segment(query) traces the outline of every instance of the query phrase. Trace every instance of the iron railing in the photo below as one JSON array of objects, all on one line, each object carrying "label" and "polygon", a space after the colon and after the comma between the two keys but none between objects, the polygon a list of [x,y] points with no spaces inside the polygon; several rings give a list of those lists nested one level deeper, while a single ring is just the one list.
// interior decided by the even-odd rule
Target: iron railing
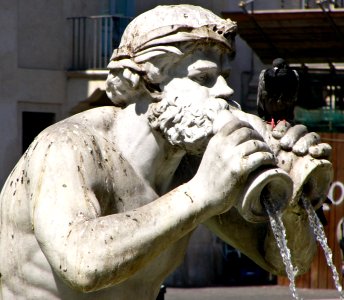
[{"label": "iron railing", "polygon": [[310,9],[319,8],[319,7],[328,9],[339,8],[344,8],[344,0],[301,0],[297,1],[293,0],[281,0],[274,2],[269,2],[268,5],[266,1],[252,0],[242,0],[237,4],[242,8],[248,10],[252,12],[256,9],[257,10],[267,10],[272,8],[275,9]]},{"label": "iron railing", "polygon": [[108,63],[114,48],[116,48],[119,44],[121,36],[126,27],[132,18],[120,15],[103,15],[101,16],[75,17],[67,18],[71,22],[72,42],[72,61],[71,70],[101,69],[105,69]]}]

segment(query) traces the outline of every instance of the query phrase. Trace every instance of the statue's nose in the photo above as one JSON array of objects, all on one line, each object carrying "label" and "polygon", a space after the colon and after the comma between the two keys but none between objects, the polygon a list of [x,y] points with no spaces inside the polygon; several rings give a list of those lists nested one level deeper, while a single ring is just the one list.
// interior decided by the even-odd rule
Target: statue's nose
[{"label": "statue's nose", "polygon": [[227,82],[224,77],[220,75],[217,79],[215,85],[211,88],[212,92],[212,96],[214,96],[217,98],[222,98],[226,100],[230,98],[230,96],[232,96],[234,92],[233,89],[231,89],[227,83]]}]

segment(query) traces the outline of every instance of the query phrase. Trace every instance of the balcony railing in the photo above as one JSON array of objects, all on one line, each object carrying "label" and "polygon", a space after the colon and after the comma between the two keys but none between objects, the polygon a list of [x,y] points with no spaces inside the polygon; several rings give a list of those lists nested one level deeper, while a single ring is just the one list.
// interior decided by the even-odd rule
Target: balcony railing
[{"label": "balcony railing", "polygon": [[119,15],[104,15],[102,16],[76,17],[67,18],[71,22],[72,40],[72,63],[71,70],[101,69],[105,69],[111,56],[113,49],[117,47],[119,44],[121,36],[125,28],[132,18]]},{"label": "balcony railing", "polygon": [[243,0],[239,1],[238,5],[243,8],[251,11],[252,12],[255,10],[283,9],[311,9],[322,8],[327,9],[344,8],[344,0],[298,0],[300,1],[292,0],[286,0],[272,1],[266,2],[268,1],[252,0]]}]

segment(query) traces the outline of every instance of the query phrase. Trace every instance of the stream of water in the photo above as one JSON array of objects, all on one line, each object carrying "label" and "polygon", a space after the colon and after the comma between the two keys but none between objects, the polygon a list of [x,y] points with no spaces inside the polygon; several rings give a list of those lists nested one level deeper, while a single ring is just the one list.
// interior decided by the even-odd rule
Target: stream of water
[{"label": "stream of water", "polygon": [[285,266],[287,275],[290,282],[289,288],[291,292],[294,299],[299,300],[303,300],[299,296],[296,289],[295,282],[295,276],[297,272],[297,269],[293,267],[291,257],[290,250],[287,245],[287,241],[286,237],[285,228],[282,221],[282,214],[274,208],[272,203],[269,201],[264,201],[264,204],[269,216],[271,227],[281,254],[282,259]]},{"label": "stream of water", "polygon": [[[292,263],[290,251],[287,245],[287,242],[285,228],[282,221],[282,214],[274,208],[272,201],[264,201],[264,204],[269,216],[271,227],[281,254],[282,259],[285,266],[287,275],[290,282],[289,286],[292,296],[296,300],[303,300],[298,295],[295,284],[295,276],[297,272],[297,268],[294,268]],[[344,293],[337,270],[333,262],[333,254],[327,242],[327,238],[323,226],[310,202],[306,197],[302,197],[303,204],[307,212],[310,225],[312,228],[317,241],[319,242],[324,252],[327,263],[332,272],[332,274],[335,286],[339,293],[341,300],[344,300]]]},{"label": "stream of water", "polygon": [[302,201],[305,208],[308,214],[309,221],[312,228],[317,241],[318,241],[322,248],[324,252],[327,263],[332,272],[334,283],[340,295],[340,299],[342,300],[344,299],[344,295],[342,287],[337,270],[333,262],[332,256],[333,258],[332,252],[327,242],[327,238],[325,234],[323,226],[312,206],[310,202],[306,197],[302,197]]}]

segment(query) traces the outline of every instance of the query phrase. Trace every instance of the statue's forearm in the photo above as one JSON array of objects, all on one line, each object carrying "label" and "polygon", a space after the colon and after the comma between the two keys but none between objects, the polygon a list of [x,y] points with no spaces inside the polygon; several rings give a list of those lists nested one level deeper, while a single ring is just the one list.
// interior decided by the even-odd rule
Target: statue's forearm
[{"label": "statue's forearm", "polygon": [[44,252],[55,271],[71,285],[75,288],[84,291],[94,291],[120,282],[127,279],[157,256],[166,248],[189,233],[200,223],[209,217],[208,212],[188,195],[185,184],[149,204],[131,211],[85,220],[79,219],[71,224],[68,231],[64,229],[56,228],[57,233],[54,241],[51,239],[53,228],[39,228],[39,216],[36,216],[37,223],[36,235]]}]

